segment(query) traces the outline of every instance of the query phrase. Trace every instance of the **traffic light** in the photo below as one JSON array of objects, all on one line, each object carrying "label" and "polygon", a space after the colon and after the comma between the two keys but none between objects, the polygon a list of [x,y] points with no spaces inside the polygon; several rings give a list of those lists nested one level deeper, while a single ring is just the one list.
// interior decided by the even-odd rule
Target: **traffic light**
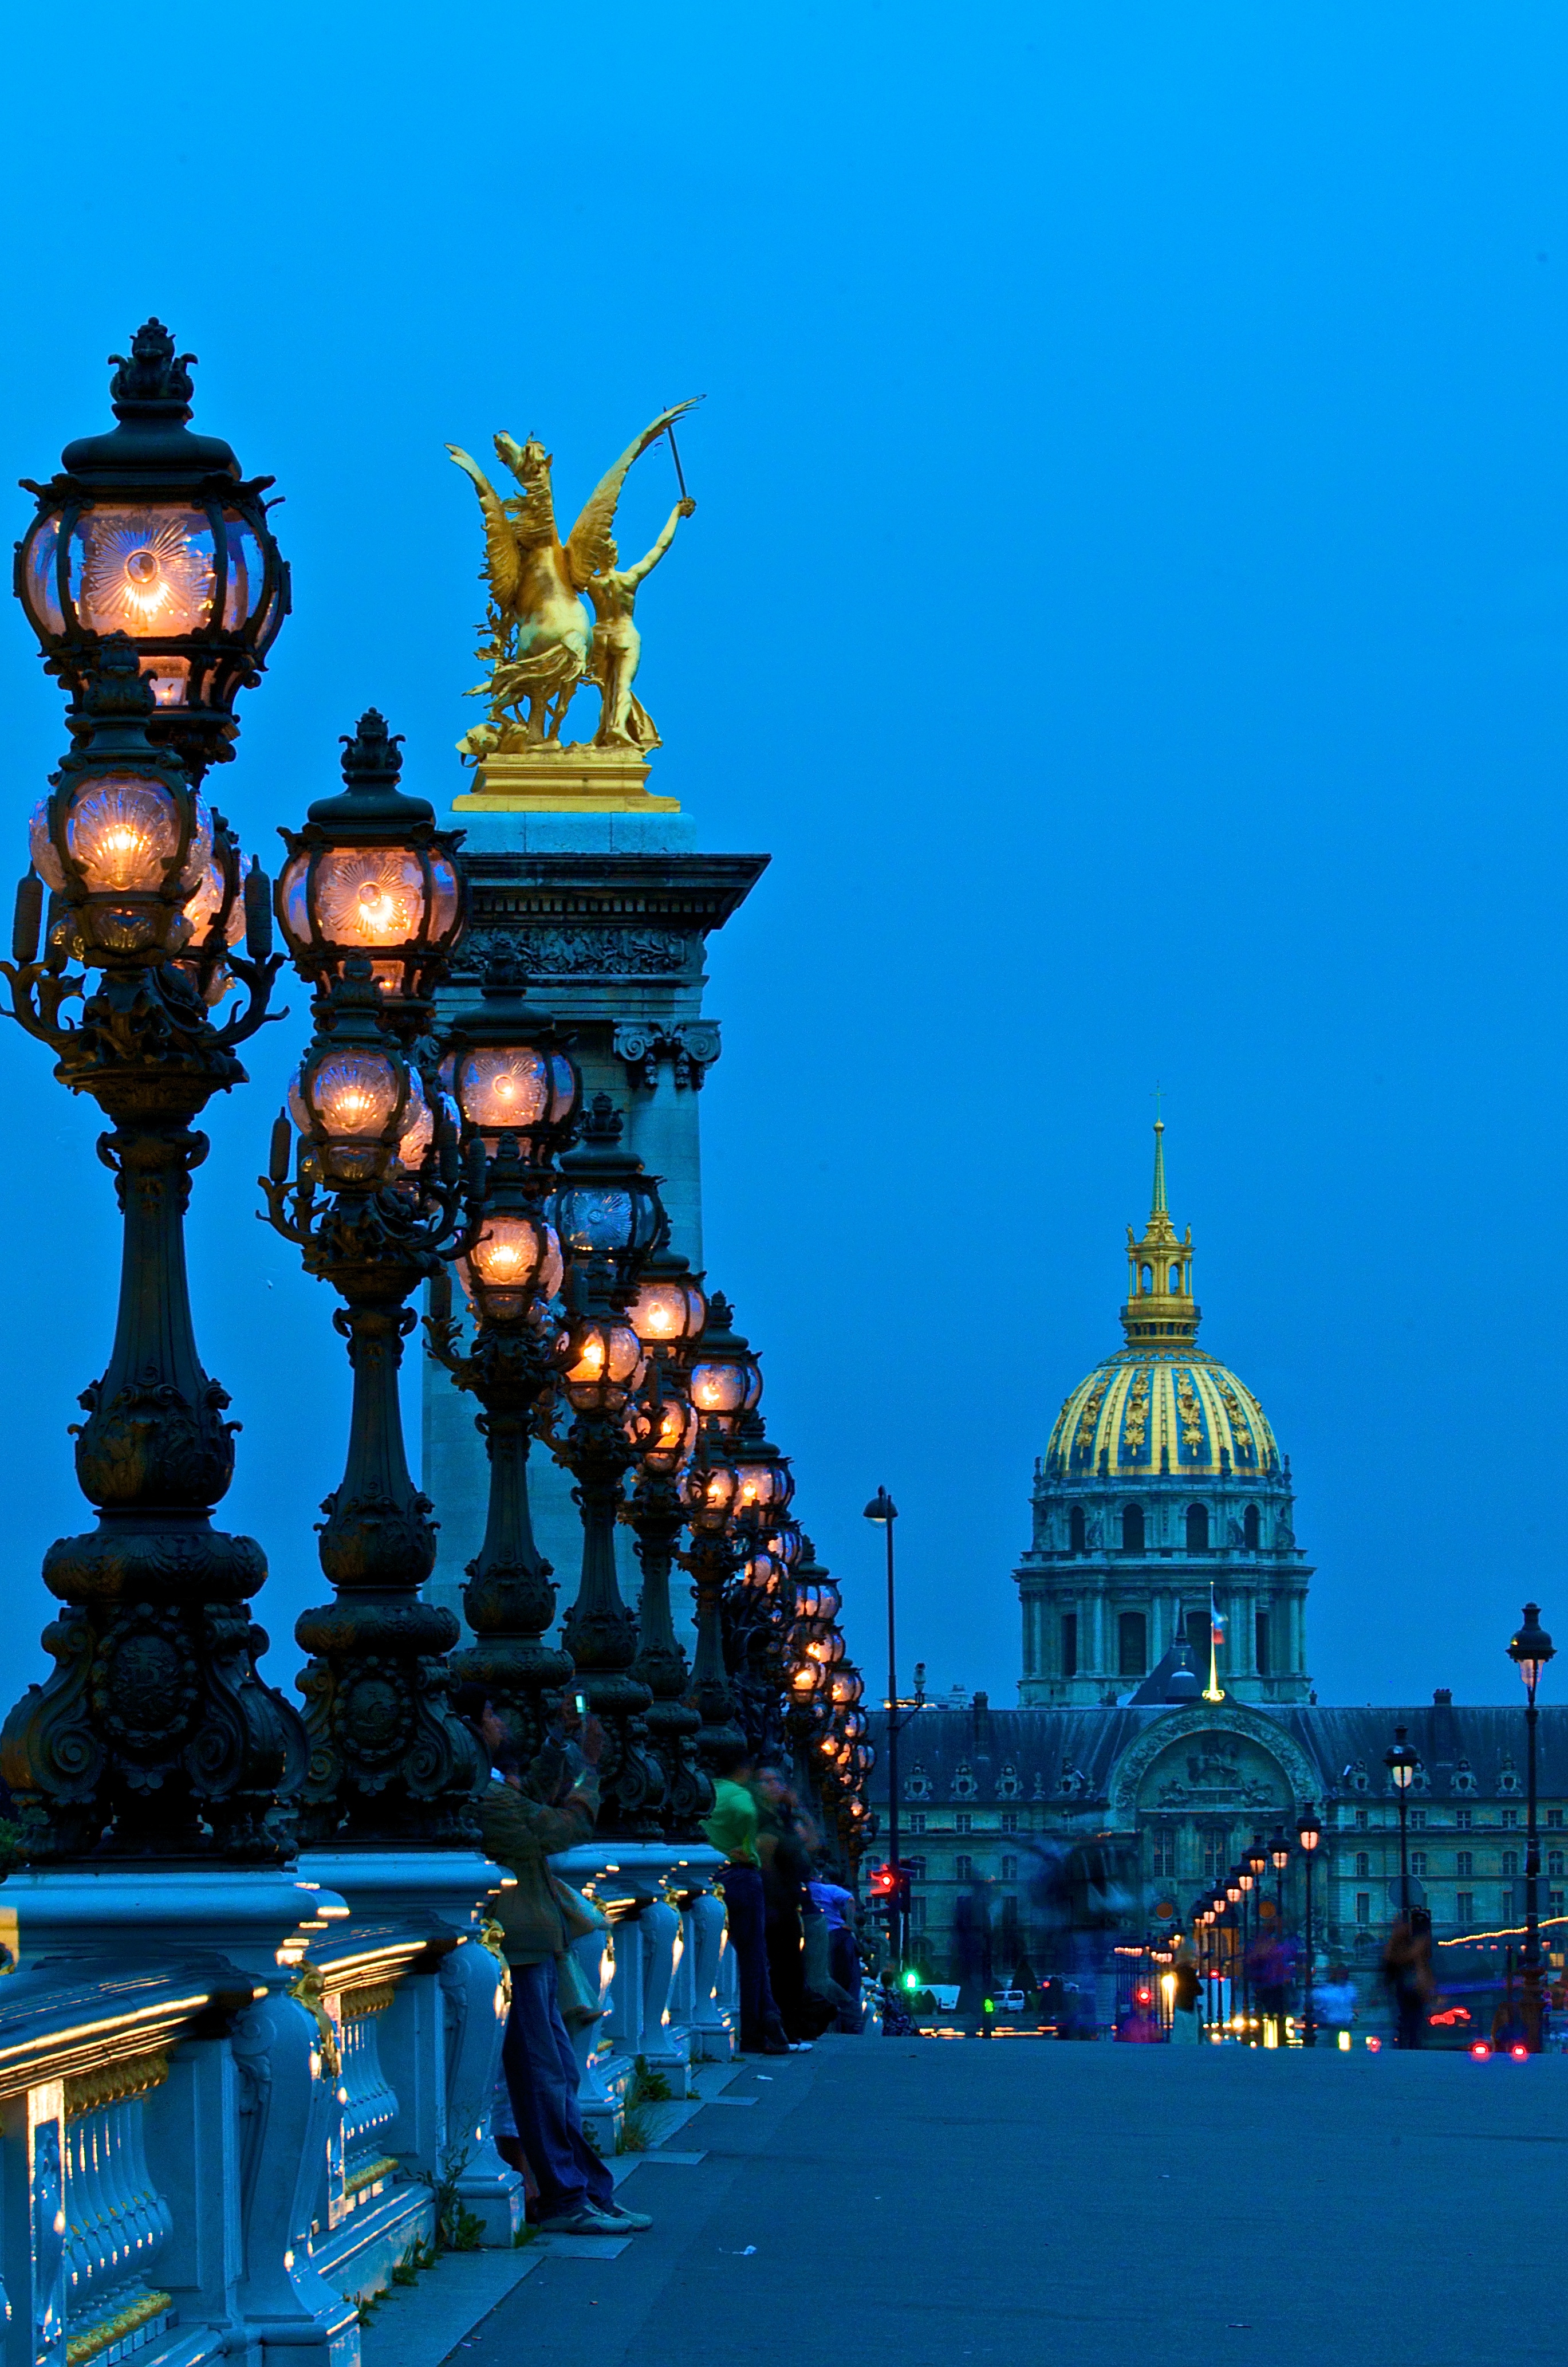
[{"label": "traffic light", "polygon": [[872,1869],[870,1887],[874,1907],[891,1915],[897,1912],[908,1914],[911,1892],[911,1877],[908,1867],[885,1863]]}]

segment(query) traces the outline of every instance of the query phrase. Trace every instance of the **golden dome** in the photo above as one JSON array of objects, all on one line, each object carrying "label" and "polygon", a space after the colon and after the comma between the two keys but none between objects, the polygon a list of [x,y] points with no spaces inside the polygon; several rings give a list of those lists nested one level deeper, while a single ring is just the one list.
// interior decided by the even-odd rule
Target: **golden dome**
[{"label": "golden dome", "polygon": [[1049,1477],[1140,1478],[1212,1477],[1226,1470],[1243,1478],[1278,1475],[1280,1458],[1273,1433],[1256,1398],[1235,1374],[1190,1344],[1180,1349],[1126,1350],[1098,1366],[1067,1396],[1051,1435],[1044,1464]]},{"label": "golden dome", "polygon": [[1258,1399],[1234,1374],[1195,1345],[1201,1313],[1191,1293],[1191,1231],[1179,1238],[1167,1206],[1162,1122],[1156,1120],[1153,1206],[1141,1240],[1128,1227],[1129,1289],[1121,1318],[1129,1345],[1097,1367],[1068,1395],[1053,1430],[1044,1460],[1049,1477],[1134,1478],[1277,1475],[1281,1467],[1276,1441]]}]

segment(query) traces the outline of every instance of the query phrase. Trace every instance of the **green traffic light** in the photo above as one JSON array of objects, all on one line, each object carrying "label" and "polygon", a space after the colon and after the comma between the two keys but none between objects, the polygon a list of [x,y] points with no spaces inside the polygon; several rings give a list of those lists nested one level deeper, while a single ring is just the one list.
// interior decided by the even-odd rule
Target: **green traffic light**
[{"label": "green traffic light", "polygon": [[904,1986],[909,1989],[916,1989],[919,1985],[919,1976],[915,1971],[907,1971],[902,1977]]}]

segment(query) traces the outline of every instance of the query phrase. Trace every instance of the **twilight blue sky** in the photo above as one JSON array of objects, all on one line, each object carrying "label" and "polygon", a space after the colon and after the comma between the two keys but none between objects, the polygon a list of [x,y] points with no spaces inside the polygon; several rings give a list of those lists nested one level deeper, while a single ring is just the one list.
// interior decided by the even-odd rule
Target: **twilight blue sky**
[{"label": "twilight blue sky", "polygon": [[[1164,1081],[1173,1212],[1194,1230],[1205,1341],[1257,1388],[1295,1464],[1299,1535],[1318,1565],[1308,1632],[1322,1699],[1509,1698],[1503,1645],[1527,1591],[1568,1630],[1561,1531],[1566,1445],[1554,1318],[1564,1137],[1559,1063],[1568,609],[1568,18],[1546,5],[991,6],[601,6],[521,19],[511,41],[478,6],[275,6],[239,18],[174,4],[146,20],[93,1],[13,25],[0,114],[9,364],[0,382],[0,482],[50,472],[65,438],[108,423],[104,357],[153,309],[200,357],[197,419],[279,481],[297,603],[219,797],[262,858],[333,772],[337,736],[372,699],[408,734],[411,779],[449,795],[479,603],[474,504],[441,448],[506,426],[550,440],[565,504],[664,401],[708,393],[682,445],[700,512],[645,600],[647,694],[667,740],[657,785],[696,811],[708,847],[773,850],[772,870],[713,952],[710,1001],[727,1040],[705,1095],[709,1268],[766,1352],[772,1430],[797,1455],[803,1518],[844,1583],[852,1648],[878,1672],[876,1539],[859,1509],[882,1479],[902,1504],[905,1661],[1010,1701],[1030,1469],[1065,1391],[1118,1337],[1122,1226],[1146,1209],[1152,1087]],[[271,1114],[302,1030],[296,1015],[255,1048],[254,1089],[215,1107],[191,1231],[200,1342],[245,1425],[227,1520],[267,1545],[274,1673],[292,1672],[291,1619],[322,1592],[310,1524],[341,1465],[347,1387],[327,1295],[252,1215]],[[116,1247],[109,1184],[41,1048],[0,1030],[8,1338],[0,1368],[6,1695],[38,1666],[40,1547],[81,1519],[63,1426],[108,1348]],[[59,705],[15,607],[0,624],[10,857],[62,741]],[[633,483],[626,547],[671,495],[660,453]]]}]

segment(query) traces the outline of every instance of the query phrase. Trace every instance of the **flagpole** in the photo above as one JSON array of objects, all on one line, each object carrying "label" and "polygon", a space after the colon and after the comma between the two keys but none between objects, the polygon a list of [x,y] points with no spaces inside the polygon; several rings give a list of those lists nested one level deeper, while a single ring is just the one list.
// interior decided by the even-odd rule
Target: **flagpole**
[{"label": "flagpole", "polygon": [[1210,1620],[1211,1640],[1209,1683],[1202,1697],[1213,1704],[1225,1698],[1218,1682],[1217,1666],[1218,1616],[1214,1601],[1213,1583],[1211,1580],[1210,1591]]}]

